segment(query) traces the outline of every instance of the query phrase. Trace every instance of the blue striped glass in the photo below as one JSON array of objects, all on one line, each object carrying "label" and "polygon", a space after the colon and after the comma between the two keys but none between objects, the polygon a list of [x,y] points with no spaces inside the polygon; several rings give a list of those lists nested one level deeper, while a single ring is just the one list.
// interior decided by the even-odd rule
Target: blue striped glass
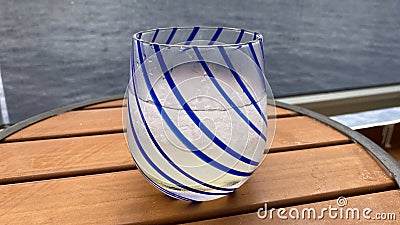
[{"label": "blue striped glass", "polygon": [[233,192],[248,180],[251,175],[263,160],[272,141],[275,125],[272,119],[275,111],[272,93],[264,75],[264,56],[261,34],[242,29],[219,27],[174,27],[149,30],[136,33],[132,40],[131,65],[131,77],[125,96],[127,106],[124,113],[125,136],[133,158],[138,169],[151,184],[164,193],[174,198],[192,201],[205,201],[220,198]]}]

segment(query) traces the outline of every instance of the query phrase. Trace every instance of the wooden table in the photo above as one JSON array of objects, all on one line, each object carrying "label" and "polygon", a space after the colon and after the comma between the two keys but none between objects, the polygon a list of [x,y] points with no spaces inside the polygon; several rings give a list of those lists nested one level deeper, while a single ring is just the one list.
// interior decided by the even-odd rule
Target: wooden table
[{"label": "wooden table", "polygon": [[[113,97],[73,105],[51,111],[15,125],[1,133],[0,156],[0,224],[82,224],[125,224],[138,223],[147,224],[170,223],[227,224],[257,224],[262,222],[270,224],[290,223],[297,224],[321,223],[321,220],[282,220],[275,215],[273,219],[259,220],[256,212],[267,203],[269,208],[287,207],[285,209],[311,207],[318,209],[331,205],[338,207],[336,201],[339,196],[347,196],[348,207],[370,208],[377,212],[396,212],[397,221],[384,221],[396,224],[400,219],[399,165],[380,148],[361,135],[322,116],[301,108],[286,105],[279,103],[276,135],[267,158],[247,183],[229,196],[214,201],[199,203],[176,200],[169,198],[151,186],[136,169],[124,139],[121,119],[122,100]],[[351,224],[361,221],[332,219],[325,217],[327,222],[340,224],[347,223]]]}]

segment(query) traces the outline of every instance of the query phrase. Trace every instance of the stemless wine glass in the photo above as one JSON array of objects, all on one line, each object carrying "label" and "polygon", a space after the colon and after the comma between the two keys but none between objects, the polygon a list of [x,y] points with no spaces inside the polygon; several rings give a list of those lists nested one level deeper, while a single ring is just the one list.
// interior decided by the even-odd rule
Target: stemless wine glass
[{"label": "stemless wine glass", "polygon": [[276,115],[272,93],[264,75],[262,34],[242,29],[219,27],[176,27],[149,30],[136,33],[132,41],[131,68],[131,78],[125,96],[127,106],[124,115],[125,136],[137,168],[149,182],[165,194],[178,199],[196,201],[205,201],[222,197],[234,191],[244,183],[261,163],[271,144],[275,128],[274,121],[270,119]]}]

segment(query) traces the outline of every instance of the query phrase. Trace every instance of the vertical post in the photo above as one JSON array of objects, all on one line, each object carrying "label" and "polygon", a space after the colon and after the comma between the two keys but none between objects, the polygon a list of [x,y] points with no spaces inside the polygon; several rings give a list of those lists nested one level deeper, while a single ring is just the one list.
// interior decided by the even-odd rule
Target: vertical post
[{"label": "vertical post", "polygon": [[3,122],[3,124],[8,124],[10,123],[9,118],[9,116],[6,101],[4,90],[2,79],[1,69],[1,65],[0,67],[0,103],[1,115]]},{"label": "vertical post", "polygon": [[394,129],[395,124],[390,124],[383,127],[382,135],[382,138],[381,145],[384,145],[385,148],[389,148],[393,147],[391,145],[392,137]]}]

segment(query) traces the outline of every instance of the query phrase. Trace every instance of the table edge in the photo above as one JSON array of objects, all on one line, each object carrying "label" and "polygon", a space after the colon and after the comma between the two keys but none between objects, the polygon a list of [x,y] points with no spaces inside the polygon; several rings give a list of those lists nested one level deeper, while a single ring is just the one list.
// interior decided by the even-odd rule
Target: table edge
[{"label": "table edge", "polygon": [[353,130],[346,126],[338,122],[333,120],[326,116],[308,109],[302,107],[281,102],[275,100],[276,106],[277,106],[291,110],[299,113],[299,114],[308,116],[317,120],[331,127],[347,136],[357,143],[364,147],[367,151],[395,181],[400,188],[400,164],[390,155],[383,149],[381,147],[365,136],[358,132]]}]

